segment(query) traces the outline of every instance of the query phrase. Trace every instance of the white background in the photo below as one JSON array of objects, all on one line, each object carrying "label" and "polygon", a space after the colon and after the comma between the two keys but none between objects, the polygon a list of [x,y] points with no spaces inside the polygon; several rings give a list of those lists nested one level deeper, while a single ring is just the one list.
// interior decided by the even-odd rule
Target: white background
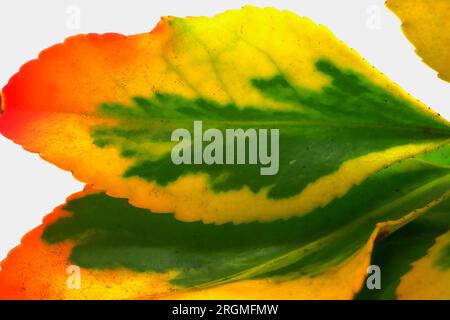
[{"label": "white background", "polygon": [[[450,84],[438,79],[435,71],[423,64],[411,45],[401,33],[399,20],[384,5],[384,0],[293,0],[287,1],[179,0],[138,0],[132,1],[96,0],[2,0],[0,7],[0,87],[4,86],[23,63],[35,58],[42,49],[62,41],[68,36],[79,33],[93,32],[97,33],[116,32],[127,34],[141,33],[152,29],[162,15],[186,16],[191,15],[211,15],[247,4],[288,9],[327,26],[341,39],[356,50],[372,64],[414,96],[450,119]],[[65,172],[41,160],[37,155],[29,153],[0,136],[0,261],[4,258],[9,250],[18,244],[23,235],[41,222],[42,218],[56,206],[63,203],[67,196],[82,189],[82,185]]]}]

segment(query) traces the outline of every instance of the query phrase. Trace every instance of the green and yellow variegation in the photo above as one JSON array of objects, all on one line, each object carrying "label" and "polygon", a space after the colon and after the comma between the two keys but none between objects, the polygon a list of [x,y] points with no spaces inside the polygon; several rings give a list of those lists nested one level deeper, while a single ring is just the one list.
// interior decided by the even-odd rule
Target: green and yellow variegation
[{"label": "green and yellow variegation", "polygon": [[[22,245],[12,251],[2,265],[0,276],[0,298],[43,299],[103,299],[107,298],[184,299],[212,298],[217,299],[350,299],[362,287],[370,261],[372,248],[375,243],[440,204],[450,195],[450,169],[418,160],[409,160],[377,173],[339,199],[334,199],[329,206],[315,210],[312,214],[268,223],[255,222],[237,225],[229,223],[221,225],[177,221],[172,214],[149,214],[147,210],[133,207],[124,199],[116,199],[90,189],[70,198],[67,204],[59,208],[45,219],[44,224],[24,237]],[[70,264],[81,267],[81,290],[72,290],[67,287],[67,268]],[[46,265],[46,273],[41,277],[34,276],[41,265]]]},{"label": "green and yellow variegation", "polygon": [[[72,171],[77,178],[112,196],[127,198],[131,204],[158,213],[173,212],[178,220],[212,223],[267,221],[307,215],[341,197],[374,173],[394,163],[446,144],[450,141],[449,123],[411,97],[365,61],[324,27],[286,11],[246,7],[209,18],[164,18],[153,32],[129,37],[114,34],[77,36],[43,52],[38,59],[25,65],[3,90],[3,114],[0,118],[0,132],[59,167]],[[192,130],[195,120],[202,121],[204,130],[215,128],[223,133],[228,129],[279,129],[279,168],[275,175],[261,175],[260,165],[194,164],[176,165],[171,158],[171,150],[176,144],[170,136],[178,127]]]},{"label": "green and yellow variegation", "polygon": [[[328,29],[286,11],[248,7],[209,18],[164,18],[151,33],[129,36],[115,34],[75,36],[41,53],[40,58],[25,65],[2,91],[0,132],[90,185],[46,217],[43,224],[29,233],[0,266],[0,299],[350,299],[358,293],[359,298],[415,298],[417,279],[428,273],[422,285],[429,297],[447,297],[449,236],[444,225],[450,196],[449,123],[399,88],[331,34]],[[175,164],[170,155],[176,144],[171,134],[180,127],[193,132],[196,121],[201,121],[203,130],[214,129],[225,136],[227,129],[257,130],[266,129],[279,130],[279,167],[275,175],[263,175],[255,164]],[[389,270],[383,290],[376,292],[361,291],[369,264],[376,263]],[[79,288],[72,290],[67,270],[78,270]],[[397,258],[390,253],[392,246],[403,249]],[[403,241],[412,235],[416,238],[408,245]],[[47,272],[36,277],[44,265]],[[437,279],[444,279],[443,284],[435,284]]]}]

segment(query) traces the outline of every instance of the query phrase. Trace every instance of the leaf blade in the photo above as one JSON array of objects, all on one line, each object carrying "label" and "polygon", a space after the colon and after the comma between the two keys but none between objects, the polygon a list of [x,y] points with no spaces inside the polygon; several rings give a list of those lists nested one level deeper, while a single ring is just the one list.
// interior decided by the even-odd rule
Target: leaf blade
[{"label": "leaf blade", "polygon": [[[341,199],[336,199],[330,206],[317,210],[311,215],[266,223],[230,224],[218,225],[179,221],[169,214],[149,214],[146,210],[133,207],[124,199],[116,199],[90,189],[70,198],[68,203],[46,218],[43,225],[25,237],[21,246],[13,250],[2,264],[0,283],[2,298],[43,298],[47,299],[84,298],[267,298],[283,297],[287,299],[309,298],[350,299],[359,289],[365,276],[374,242],[421,215],[449,195],[450,175],[448,169],[417,160],[409,160],[377,173]],[[66,285],[66,267],[72,263],[81,267],[81,290],[67,290]],[[44,276],[39,276],[42,264],[47,266]]]},{"label": "leaf blade", "polygon": [[438,72],[438,77],[446,81],[450,81],[450,69],[448,66],[449,57],[447,48],[450,46],[450,37],[448,36],[450,29],[450,24],[447,17],[450,12],[450,4],[445,0],[428,1],[418,0],[403,1],[393,0],[388,0],[385,5],[397,15],[402,22],[402,28],[403,32],[411,43],[415,46],[416,52],[422,59],[425,63]]},{"label": "leaf blade", "polygon": [[[73,172],[76,178],[116,197],[127,197],[133,205],[157,212],[174,212],[179,220],[212,223],[267,221],[309,214],[315,209],[329,204],[334,199],[343,196],[378,170],[397,162],[447,144],[450,137],[449,124],[416,101],[370,66],[323,27],[287,12],[247,7],[241,10],[225,13],[214,18],[164,19],[153,33],[127,37],[112,34],[78,36],[43,52],[38,60],[25,65],[3,90],[5,112],[0,118],[0,132],[59,167]],[[227,127],[258,128],[281,128],[280,172],[273,176],[261,176],[258,165],[175,166],[170,160],[170,132],[181,124],[192,129],[192,119],[204,119],[205,129],[217,126],[223,132]]]}]

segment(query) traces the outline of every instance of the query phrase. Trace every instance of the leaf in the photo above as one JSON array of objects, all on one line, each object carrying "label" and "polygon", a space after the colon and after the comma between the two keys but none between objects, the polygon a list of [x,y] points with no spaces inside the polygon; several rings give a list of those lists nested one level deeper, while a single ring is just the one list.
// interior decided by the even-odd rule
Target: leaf
[{"label": "leaf", "polygon": [[386,0],[386,6],[399,17],[402,22],[402,30],[410,42],[415,46],[417,54],[422,58],[425,63],[438,72],[438,76],[445,81],[450,81],[450,68],[449,64],[450,58],[450,53],[448,49],[450,46],[450,21],[448,17],[450,13],[450,2],[447,0],[435,0],[431,1],[427,0]]},{"label": "leaf", "polygon": [[[450,226],[450,200],[446,200],[389,236],[377,245],[372,255],[372,264],[380,266],[382,276],[382,290],[368,290],[365,286],[357,296],[358,299],[394,299],[398,298],[405,299],[449,299],[449,292],[450,278],[445,276],[445,267],[440,269],[443,273],[427,271],[416,267],[416,265],[424,265],[428,262],[432,268],[439,264],[434,262],[428,251],[440,251],[434,248],[437,239],[445,238],[444,234],[448,233]],[[450,168],[450,147],[445,147],[422,155],[418,158],[426,163],[443,168]],[[443,251],[441,259],[445,262],[445,251]]]},{"label": "leaf", "polygon": [[447,201],[434,208],[424,216],[418,219],[386,239],[375,251],[374,263],[380,265],[381,270],[388,270],[382,274],[387,276],[383,279],[384,286],[383,290],[378,292],[369,292],[365,289],[359,296],[360,298],[407,299],[450,299],[450,267],[448,263],[450,243],[450,201]]},{"label": "leaf", "polygon": [[448,237],[450,225],[450,201],[446,200],[419,218],[411,222],[379,243],[374,249],[372,264],[379,266],[381,270],[382,286],[381,290],[368,290],[365,286],[357,296],[360,299],[450,299],[450,284],[449,272],[450,267],[445,264],[446,254],[443,244]]},{"label": "leaf", "polygon": [[450,166],[450,146],[445,146],[447,147],[442,147],[437,149],[432,152],[422,154],[416,158],[435,164],[446,166]]},{"label": "leaf", "polygon": [[[419,160],[407,160],[375,174],[341,198],[334,199],[329,206],[317,209],[313,214],[265,223],[257,222],[235,225],[230,223],[219,225],[177,221],[172,214],[151,214],[147,210],[133,207],[124,199],[113,198],[89,188],[69,198],[68,203],[46,217],[43,224],[24,237],[21,245],[12,251],[1,265],[0,276],[0,299],[83,299],[174,298],[255,299],[259,298],[284,299],[350,299],[360,289],[366,273],[374,241],[382,238],[423,214],[449,196],[450,174],[448,167],[435,165]],[[70,264],[81,267],[81,286],[79,290],[67,288],[67,268]]]},{"label": "leaf", "polygon": [[[114,197],[128,198],[132,205],[159,213],[172,211],[178,220],[211,223],[266,221],[305,215],[343,196],[373,173],[399,161],[436,148],[450,142],[449,123],[408,95],[336,38],[324,27],[286,11],[246,7],[209,18],[163,18],[153,32],[128,37],[115,34],[75,36],[42,52],[39,59],[25,64],[3,90],[4,112],[0,119],[0,133],[62,168],[72,171],[75,177]],[[175,165],[171,160],[171,150],[177,143],[171,141],[171,134],[177,127],[192,130],[195,119],[203,121],[203,129],[216,128],[222,133],[227,129],[280,129],[279,171],[274,175],[261,175],[261,165],[249,164]],[[231,159],[236,162],[237,152]]]},{"label": "leaf", "polygon": [[[435,299],[450,300],[450,231],[449,231],[437,238],[435,244],[429,250],[426,256],[414,263],[411,271],[401,278],[400,284],[397,290],[397,296],[401,299]],[[447,211],[447,216],[450,211]]]}]

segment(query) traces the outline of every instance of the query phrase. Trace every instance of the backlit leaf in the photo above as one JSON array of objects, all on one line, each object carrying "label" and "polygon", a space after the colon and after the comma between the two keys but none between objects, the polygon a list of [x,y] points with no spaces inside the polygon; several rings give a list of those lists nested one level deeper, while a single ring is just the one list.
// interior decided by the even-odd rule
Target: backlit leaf
[{"label": "backlit leaf", "polygon": [[449,258],[449,251],[445,249],[449,239],[450,219],[450,200],[446,201],[438,205],[419,218],[411,222],[379,243],[374,250],[372,264],[380,266],[381,271],[382,285],[381,290],[369,290],[364,287],[357,297],[363,299],[450,299],[450,265],[444,261]]},{"label": "backlit leaf", "polygon": [[[3,113],[0,117],[0,133],[60,167],[73,172],[75,177],[114,197],[127,198],[132,205],[159,213],[173,212],[178,220],[211,223],[266,221],[305,215],[330,204],[377,171],[399,161],[436,148],[449,142],[450,130],[448,123],[399,88],[340,41],[326,28],[286,11],[247,7],[210,18],[164,18],[151,33],[129,36],[115,34],[75,36],[42,52],[39,59],[25,64],[3,90]],[[227,129],[280,129],[279,171],[274,175],[261,175],[261,164],[221,165],[175,165],[171,160],[171,134],[176,127],[192,130],[195,119],[203,121],[203,129],[215,128],[223,132]]]},{"label": "backlit leaf", "polygon": [[[2,264],[0,274],[0,298],[14,299],[108,299],[142,298],[147,299],[183,298],[248,299],[264,298],[281,299],[319,298],[350,299],[363,284],[375,240],[381,239],[440,203],[450,194],[450,169],[419,160],[407,160],[375,174],[340,198],[335,199],[326,207],[316,209],[313,214],[265,223],[257,222],[236,225],[229,223],[220,225],[178,221],[172,214],[153,214],[128,204],[126,199],[113,198],[90,188],[71,197],[66,205],[58,208],[44,220],[44,224],[27,234],[19,247],[13,250]],[[80,266],[80,289],[66,287],[72,274],[66,274],[69,265]]]},{"label": "backlit leaf", "polygon": [[[380,267],[382,275],[382,287],[378,290],[369,290],[364,287],[356,297],[360,299],[450,299],[450,268],[445,262],[448,257],[445,244],[450,228],[450,200],[445,200],[421,216],[394,233],[377,245],[373,253],[372,263]],[[445,147],[420,156],[421,161],[443,168],[450,168],[450,147]]]},{"label": "backlit leaf", "polygon": [[399,17],[402,22],[402,30],[406,36],[416,48],[416,52],[423,60],[427,64],[439,73],[439,77],[444,80],[450,81],[450,50],[450,22],[449,18],[450,12],[450,1],[446,0],[387,0],[385,5]]},{"label": "backlit leaf", "polygon": [[[450,230],[436,239],[436,243],[432,246],[424,257],[414,263],[411,270],[407,274],[402,277],[396,292],[399,299],[441,299],[450,300]],[[449,215],[449,207],[447,206],[446,214]]]}]

